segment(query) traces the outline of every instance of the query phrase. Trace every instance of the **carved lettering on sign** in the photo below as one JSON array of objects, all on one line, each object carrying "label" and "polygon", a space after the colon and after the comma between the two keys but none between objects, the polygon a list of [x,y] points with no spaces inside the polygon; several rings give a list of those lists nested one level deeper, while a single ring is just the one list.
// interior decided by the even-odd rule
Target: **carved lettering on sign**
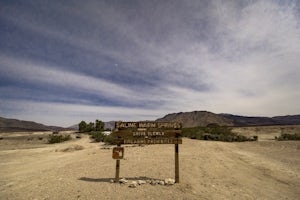
[{"label": "carved lettering on sign", "polygon": [[155,131],[153,132],[149,131],[151,132],[142,131],[138,131],[136,132],[132,132],[132,136],[134,137],[147,136],[163,136],[166,134],[163,132]]},{"label": "carved lettering on sign", "polygon": [[120,129],[128,129],[133,128],[131,129],[144,128],[151,128],[168,129],[179,129],[182,127],[180,123],[176,122],[116,122],[115,127],[115,128]]},{"label": "carved lettering on sign", "polygon": [[115,138],[116,144],[181,144],[182,142],[181,137],[180,139],[181,133],[181,124],[176,122],[116,122],[115,126],[116,128],[113,134]]}]

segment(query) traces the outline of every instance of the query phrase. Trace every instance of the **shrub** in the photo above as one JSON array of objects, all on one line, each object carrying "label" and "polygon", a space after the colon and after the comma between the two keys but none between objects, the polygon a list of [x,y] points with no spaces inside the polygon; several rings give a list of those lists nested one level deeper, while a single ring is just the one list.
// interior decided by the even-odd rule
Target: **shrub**
[{"label": "shrub", "polygon": [[90,133],[92,139],[96,142],[103,142],[105,137],[105,136],[102,132],[96,131],[94,131]]},{"label": "shrub", "polygon": [[104,139],[105,144],[109,144],[110,145],[114,144],[114,138],[112,134],[108,135],[106,135]]},{"label": "shrub", "polygon": [[255,141],[258,139],[249,138],[245,136],[239,135],[233,133],[230,127],[222,126],[218,126],[214,124],[210,124],[212,125],[210,125],[206,127],[202,127],[184,128],[183,127],[182,134],[183,137],[187,137],[192,139],[209,140],[217,141],[234,142],[251,141]]},{"label": "shrub", "polygon": [[274,139],[276,139],[280,141],[287,140],[300,140],[300,133],[296,133],[294,134],[282,134],[278,137]]},{"label": "shrub", "polygon": [[114,138],[112,134],[108,135],[102,134],[104,133],[97,131],[92,132],[90,134],[90,138],[93,139],[94,142],[104,142],[106,144],[114,144]]},{"label": "shrub", "polygon": [[48,143],[51,144],[55,143],[59,143],[70,140],[71,138],[71,136],[69,135],[49,135],[48,139]]}]

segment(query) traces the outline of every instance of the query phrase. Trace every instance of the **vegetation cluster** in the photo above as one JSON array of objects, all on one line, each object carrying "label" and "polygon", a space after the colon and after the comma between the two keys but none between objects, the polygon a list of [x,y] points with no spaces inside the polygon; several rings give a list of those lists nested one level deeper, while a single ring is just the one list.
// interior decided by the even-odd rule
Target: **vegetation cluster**
[{"label": "vegetation cluster", "polygon": [[300,140],[300,133],[296,133],[292,134],[285,133],[283,134],[282,134],[278,137],[274,138],[277,139],[278,141],[293,140]]},{"label": "vegetation cluster", "polygon": [[71,136],[70,135],[52,134],[53,135],[49,135],[48,138],[48,143],[50,144],[59,143],[70,140],[71,138]]},{"label": "vegetation cluster", "polygon": [[81,121],[79,124],[79,132],[81,133],[85,133],[89,134],[91,139],[95,142],[104,142],[108,144],[110,144],[113,142],[113,138],[111,134],[109,135],[107,135],[103,134],[104,128],[104,122],[101,122],[103,121],[97,119],[95,122],[96,123],[91,122],[87,123],[85,121]]},{"label": "vegetation cluster", "polygon": [[258,137],[256,136],[251,137],[247,137],[242,135],[238,135],[238,134],[232,132],[231,128],[226,126],[220,126],[213,124],[215,125],[210,125],[206,127],[183,128],[182,133],[183,137],[187,137],[192,139],[207,140],[217,141],[232,142],[257,141]]}]

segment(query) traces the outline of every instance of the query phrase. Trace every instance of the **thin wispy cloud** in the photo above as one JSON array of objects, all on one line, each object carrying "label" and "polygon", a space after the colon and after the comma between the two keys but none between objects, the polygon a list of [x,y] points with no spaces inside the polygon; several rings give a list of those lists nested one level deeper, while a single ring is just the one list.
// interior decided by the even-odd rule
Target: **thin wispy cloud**
[{"label": "thin wispy cloud", "polygon": [[[34,115],[43,115],[35,109],[26,109],[28,101],[32,106],[36,102],[45,113],[51,104],[55,107],[59,104],[69,108],[68,114],[60,109],[55,110],[62,120],[54,115],[43,118],[43,122],[66,125],[90,114],[104,120],[125,119],[154,119],[170,112],[201,110],[249,115],[262,115],[269,116],[300,113],[299,97],[300,77],[299,61],[300,51],[300,5],[298,1],[257,0],[253,1],[130,1],[123,2],[112,1],[89,1],[81,2],[67,2],[55,1],[38,3],[29,1],[23,2],[1,3],[0,21],[2,29],[0,31],[1,40],[0,83],[0,102],[19,102],[24,108],[23,112],[8,109],[8,104],[1,103],[1,115],[29,119]],[[121,108],[124,112],[118,113]]]}]

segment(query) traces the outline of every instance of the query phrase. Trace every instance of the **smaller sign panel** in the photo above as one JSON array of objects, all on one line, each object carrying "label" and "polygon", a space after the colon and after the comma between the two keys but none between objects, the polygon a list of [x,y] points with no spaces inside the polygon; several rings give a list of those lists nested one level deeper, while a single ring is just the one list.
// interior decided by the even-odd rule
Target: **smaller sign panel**
[{"label": "smaller sign panel", "polygon": [[124,155],[124,147],[114,147],[113,150],[113,156],[112,154],[113,159],[123,159]]},{"label": "smaller sign panel", "polygon": [[143,130],[123,130],[119,131],[116,131],[113,133],[116,138],[120,137],[124,138],[133,137],[146,137],[144,138],[151,137],[157,137],[155,138],[162,137],[173,137],[180,136],[182,132],[181,130],[157,130],[153,131]]},{"label": "smaller sign panel", "polygon": [[116,139],[115,142],[117,144],[182,144],[182,139],[180,138],[129,138],[127,139]]}]

